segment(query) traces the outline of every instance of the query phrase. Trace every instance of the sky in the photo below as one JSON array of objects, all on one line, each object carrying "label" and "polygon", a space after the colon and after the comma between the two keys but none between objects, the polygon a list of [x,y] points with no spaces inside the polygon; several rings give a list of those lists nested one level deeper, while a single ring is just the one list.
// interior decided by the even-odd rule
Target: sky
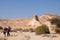
[{"label": "sky", "polygon": [[29,18],[34,16],[35,15],[41,16],[42,15],[45,13],[51,14],[55,14],[60,15],[60,0],[0,0],[0,18],[4,18],[8,19],[13,18]]}]

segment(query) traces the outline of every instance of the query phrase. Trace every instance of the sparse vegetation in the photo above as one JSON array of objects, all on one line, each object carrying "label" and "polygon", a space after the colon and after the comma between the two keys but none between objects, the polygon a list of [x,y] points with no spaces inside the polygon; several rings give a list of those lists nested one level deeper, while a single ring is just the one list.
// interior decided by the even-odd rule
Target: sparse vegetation
[{"label": "sparse vegetation", "polygon": [[21,31],[26,32],[26,30],[24,29]]},{"label": "sparse vegetation", "polygon": [[55,28],[56,33],[59,33],[60,35],[60,19],[58,18],[54,18],[50,20],[52,25],[53,25],[53,24],[57,26],[56,30]]},{"label": "sparse vegetation", "polygon": [[3,29],[2,25],[1,27],[0,25],[0,29]]},{"label": "sparse vegetation", "polygon": [[47,26],[45,25],[41,25],[43,26],[38,26],[36,29],[36,33],[37,35],[44,34],[49,34],[49,30]]},{"label": "sparse vegetation", "polygon": [[55,29],[56,33],[60,34],[60,28],[57,28]]},{"label": "sparse vegetation", "polygon": [[36,31],[32,28],[28,29],[31,31],[29,32],[34,32]]},{"label": "sparse vegetation", "polygon": [[22,31],[22,28],[18,28],[20,29],[14,29],[18,31]]},{"label": "sparse vegetation", "polygon": [[58,18],[54,18],[50,20],[51,22],[51,24],[54,24],[58,27],[56,28],[60,28],[60,19]]},{"label": "sparse vegetation", "polygon": [[25,29],[25,32],[29,32],[29,30],[27,29]]},{"label": "sparse vegetation", "polygon": [[14,29],[18,31],[29,32],[29,29],[24,29],[20,28],[18,29]]}]

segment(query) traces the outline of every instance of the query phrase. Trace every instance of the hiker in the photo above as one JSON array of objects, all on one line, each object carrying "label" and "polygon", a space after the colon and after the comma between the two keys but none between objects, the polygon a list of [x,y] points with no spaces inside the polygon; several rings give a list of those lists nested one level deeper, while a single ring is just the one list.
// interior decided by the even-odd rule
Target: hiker
[{"label": "hiker", "polygon": [[9,32],[11,31],[11,27],[9,25],[7,28],[7,36],[10,36],[10,33]]},{"label": "hiker", "polygon": [[11,27],[9,25],[8,27],[4,27],[3,32],[5,36],[10,36],[10,33],[9,32],[11,31]]},{"label": "hiker", "polygon": [[4,27],[3,29],[3,33],[6,37],[7,30],[7,27]]}]

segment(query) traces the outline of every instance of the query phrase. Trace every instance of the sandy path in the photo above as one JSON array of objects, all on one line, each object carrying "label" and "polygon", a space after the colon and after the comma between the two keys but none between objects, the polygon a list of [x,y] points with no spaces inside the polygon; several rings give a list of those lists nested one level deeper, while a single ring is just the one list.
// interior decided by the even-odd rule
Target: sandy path
[{"label": "sandy path", "polygon": [[60,40],[60,35],[52,37],[53,36],[44,35],[46,36],[42,35],[35,35],[35,33],[27,32],[22,32],[22,33],[18,31],[19,32],[13,32],[9,33],[12,35],[8,37],[5,37],[3,34],[3,33],[0,32],[0,38],[6,38],[8,40]]}]

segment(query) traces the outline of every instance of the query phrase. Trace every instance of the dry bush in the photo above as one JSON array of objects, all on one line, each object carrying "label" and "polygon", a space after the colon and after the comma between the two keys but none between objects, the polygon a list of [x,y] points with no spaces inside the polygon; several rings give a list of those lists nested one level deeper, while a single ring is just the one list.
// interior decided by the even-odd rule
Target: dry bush
[{"label": "dry bush", "polygon": [[18,31],[22,31],[22,28],[18,28],[20,29],[14,29]]},{"label": "dry bush", "polygon": [[43,26],[38,26],[36,29],[36,33],[37,35],[44,34],[49,34],[50,33],[48,27],[45,25],[41,25]]},{"label": "dry bush", "polygon": [[29,29],[24,29],[21,31],[25,32],[29,32]]},{"label": "dry bush", "polygon": [[31,32],[35,32],[35,29],[31,28],[28,30]]},{"label": "dry bush", "polygon": [[27,32],[29,32],[29,30],[27,29],[24,30]]},{"label": "dry bush", "polygon": [[60,19],[58,18],[52,18],[54,19],[50,19],[51,23],[52,24],[54,24],[58,27],[56,28],[60,28]]},{"label": "dry bush", "polygon": [[60,28],[56,28],[55,30],[57,34],[60,34]]}]

